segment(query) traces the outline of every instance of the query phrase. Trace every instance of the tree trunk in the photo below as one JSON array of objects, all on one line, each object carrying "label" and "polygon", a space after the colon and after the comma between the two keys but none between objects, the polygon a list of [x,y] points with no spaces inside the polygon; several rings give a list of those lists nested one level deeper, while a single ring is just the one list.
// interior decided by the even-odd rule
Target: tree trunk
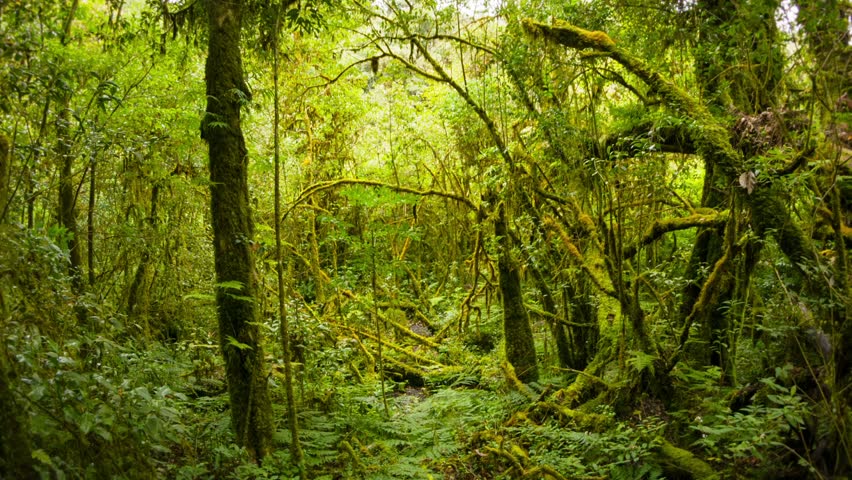
[{"label": "tree trunk", "polygon": [[562,288],[562,298],[563,308],[566,317],[572,324],[568,330],[572,353],[568,367],[577,370],[584,370],[592,361],[597,351],[597,345],[599,337],[599,327],[594,306],[592,305],[588,282],[582,278],[577,278],[566,281]]},{"label": "tree trunk", "polygon": [[130,322],[141,325],[144,338],[148,340],[151,336],[150,307],[151,303],[150,294],[153,283],[156,266],[152,260],[152,253],[154,253],[154,242],[157,234],[158,216],[159,184],[152,188],[150,212],[147,222],[147,229],[148,233],[144,241],[145,244],[137,270],[128,292],[127,311]]},{"label": "tree trunk", "polygon": [[96,163],[93,158],[90,171],[89,194],[89,202],[87,210],[87,259],[88,283],[90,287],[95,284],[96,278],[94,265],[95,261],[94,255],[95,251],[94,246],[95,229],[94,224],[94,214],[97,196],[96,185]]},{"label": "tree trunk", "polygon": [[522,381],[528,383],[538,380],[535,345],[527,311],[524,305],[519,272],[518,267],[511,256],[511,239],[508,233],[508,223],[505,210],[505,205],[501,203],[498,216],[495,222],[495,236],[497,237],[500,251],[498,259],[499,283],[502,296],[504,321],[503,325],[507,360],[513,366],[518,377]]},{"label": "tree trunk", "polygon": [[541,294],[541,300],[544,311],[551,316],[546,321],[554,338],[559,366],[565,368],[572,367],[572,355],[571,346],[563,324],[560,320],[556,303],[553,297],[553,294],[548,285],[547,280],[537,266],[531,265],[530,269],[535,279]]},{"label": "tree trunk", "polygon": [[208,143],[211,190],[211,200],[220,342],[225,362],[233,427],[237,443],[245,447],[254,458],[261,460],[270,450],[273,431],[272,416],[255,302],[256,282],[253,257],[250,243],[253,234],[247,180],[247,152],[240,122],[240,106],[250,95],[244,81],[240,49],[242,0],[209,0],[207,6],[209,27],[208,56],[206,65],[207,109],[202,125],[202,138]]},{"label": "tree trunk", "polygon": [[82,258],[80,250],[79,233],[77,223],[76,198],[74,184],[72,176],[74,159],[71,146],[70,119],[70,97],[66,97],[57,120],[57,143],[56,152],[60,162],[59,173],[59,208],[58,213],[59,223],[66,229],[70,263],[69,274],[71,276],[74,293],[78,295],[82,293],[83,285],[81,274]]}]

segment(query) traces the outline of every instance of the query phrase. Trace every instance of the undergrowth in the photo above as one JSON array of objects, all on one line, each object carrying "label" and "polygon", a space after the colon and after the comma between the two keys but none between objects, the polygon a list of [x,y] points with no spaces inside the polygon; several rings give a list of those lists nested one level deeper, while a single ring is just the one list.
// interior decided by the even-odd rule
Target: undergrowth
[{"label": "undergrowth", "polygon": [[[301,438],[311,479],[517,478],[519,470],[548,467],[568,478],[666,479],[677,473],[658,455],[662,437],[688,447],[720,471],[752,478],[777,472],[774,465],[789,464],[790,446],[806,430],[807,405],[795,387],[787,387],[777,378],[761,378],[762,394],[749,405],[732,412],[726,401],[733,391],[716,386],[718,371],[678,368],[675,376],[688,408],[654,415],[619,418],[603,403],[595,413],[616,421],[608,428],[577,429],[556,418],[529,418],[520,414],[531,401],[493,377],[477,376],[470,369],[456,374],[455,386],[445,385],[446,377],[420,388],[387,383],[388,411],[384,407],[377,378],[368,378],[363,384],[339,384],[318,408],[300,410]],[[298,478],[286,450],[290,440],[283,407],[276,407],[278,449],[260,465],[252,464],[244,451],[232,443],[227,397],[221,383],[221,369],[214,350],[152,344],[144,348],[118,344],[98,337],[57,344],[33,331],[28,337],[7,336],[7,349],[14,354],[18,393],[28,404],[35,459],[42,478],[158,478],[199,479]],[[96,346],[97,359],[79,360],[81,345]],[[807,458],[792,459],[800,464],[807,471]],[[550,378],[567,386],[570,379]],[[272,394],[283,395],[279,385]]]}]

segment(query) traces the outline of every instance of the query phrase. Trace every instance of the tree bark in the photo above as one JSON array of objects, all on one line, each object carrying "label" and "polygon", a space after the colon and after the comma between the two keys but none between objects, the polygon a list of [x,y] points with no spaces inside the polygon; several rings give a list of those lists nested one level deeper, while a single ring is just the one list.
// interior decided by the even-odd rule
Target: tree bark
[{"label": "tree bark", "polygon": [[514,367],[519,379],[526,383],[533,382],[538,380],[535,345],[527,311],[524,305],[519,271],[517,265],[511,256],[511,239],[508,233],[508,223],[504,204],[500,203],[497,220],[495,218],[495,235],[498,241],[500,251],[498,259],[499,283],[502,296],[504,335],[507,361]]},{"label": "tree bark", "polygon": [[253,234],[247,180],[247,152],[240,122],[240,107],[251,96],[244,81],[240,47],[242,0],[208,0],[207,8],[209,26],[208,55],[206,64],[207,110],[202,125],[202,138],[208,143],[212,216],[220,342],[225,362],[233,427],[237,443],[245,447],[254,458],[261,460],[270,450],[273,431],[272,416],[256,309],[256,277],[250,242]]}]

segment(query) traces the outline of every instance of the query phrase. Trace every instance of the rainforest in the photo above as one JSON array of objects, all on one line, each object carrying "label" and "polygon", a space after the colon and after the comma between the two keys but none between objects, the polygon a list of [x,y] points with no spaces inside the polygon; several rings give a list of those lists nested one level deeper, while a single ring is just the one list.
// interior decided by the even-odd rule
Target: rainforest
[{"label": "rainforest", "polygon": [[849,479],[852,465],[852,2],[842,0],[0,0],[0,479],[578,479]]}]

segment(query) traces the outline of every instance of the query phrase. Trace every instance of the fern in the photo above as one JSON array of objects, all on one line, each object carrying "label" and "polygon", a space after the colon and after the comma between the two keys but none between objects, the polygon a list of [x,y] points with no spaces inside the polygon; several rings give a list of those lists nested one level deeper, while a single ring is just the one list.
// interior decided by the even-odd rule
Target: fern
[{"label": "fern", "polygon": [[635,350],[629,351],[630,358],[627,359],[627,363],[638,373],[640,374],[647,369],[653,376],[655,374],[654,363],[658,358],[657,356],[645,353],[646,352]]}]

